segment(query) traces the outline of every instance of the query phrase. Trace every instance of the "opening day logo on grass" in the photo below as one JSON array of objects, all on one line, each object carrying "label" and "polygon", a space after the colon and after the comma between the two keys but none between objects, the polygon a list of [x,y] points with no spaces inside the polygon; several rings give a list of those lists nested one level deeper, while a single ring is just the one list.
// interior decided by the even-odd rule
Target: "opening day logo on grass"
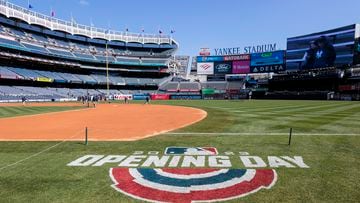
[{"label": "opening day logo on grass", "polygon": [[[68,166],[85,166],[98,167],[107,164],[118,165],[114,168],[110,168],[109,175],[113,183],[112,187],[116,190],[135,199],[153,202],[209,202],[224,201],[242,197],[256,192],[262,189],[269,189],[274,186],[277,180],[277,174],[274,168],[284,167],[287,168],[310,168],[304,162],[302,156],[268,156],[265,158],[251,155],[247,152],[225,152],[220,154],[216,148],[212,147],[167,147],[163,155],[157,151],[137,151],[130,155],[85,155],[69,163]],[[233,168],[234,161],[243,166],[241,169]]]}]

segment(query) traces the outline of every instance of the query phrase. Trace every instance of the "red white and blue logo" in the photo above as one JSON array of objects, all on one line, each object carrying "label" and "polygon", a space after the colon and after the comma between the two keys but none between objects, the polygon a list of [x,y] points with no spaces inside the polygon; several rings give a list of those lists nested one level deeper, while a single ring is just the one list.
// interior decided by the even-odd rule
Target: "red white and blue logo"
[{"label": "red white and blue logo", "polygon": [[[124,194],[139,200],[151,202],[180,202],[184,203],[201,202],[213,202],[229,200],[245,196],[258,191],[263,188],[270,189],[275,183],[277,179],[276,171],[272,169],[225,169],[203,168],[165,168],[161,169],[143,168],[111,168],[109,173],[114,183],[111,187]],[[169,149],[169,153],[173,152],[173,149]]]},{"label": "red white and blue logo", "polygon": [[218,153],[217,149],[214,147],[167,147],[165,150],[165,154],[168,155],[217,155]]}]

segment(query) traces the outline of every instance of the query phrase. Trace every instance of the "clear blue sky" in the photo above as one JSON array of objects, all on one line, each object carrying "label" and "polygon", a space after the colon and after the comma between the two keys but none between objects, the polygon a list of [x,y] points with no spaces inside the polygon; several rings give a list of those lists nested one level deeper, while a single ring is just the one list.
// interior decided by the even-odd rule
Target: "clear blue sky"
[{"label": "clear blue sky", "polygon": [[[286,38],[355,23],[360,23],[360,0],[245,0],[123,0],[30,0],[33,10],[50,15],[51,7],[56,13],[56,17],[65,20],[70,20],[72,14],[78,23],[90,25],[91,20],[95,26],[105,28],[109,27],[116,30],[123,30],[127,27],[132,32],[140,32],[142,27],[149,33],[157,33],[159,28],[168,34],[172,28],[177,31],[173,36],[180,44],[179,54],[196,55],[201,47],[217,48],[224,47],[240,47],[270,43],[277,43],[279,48],[286,49]],[[29,0],[9,0],[10,2],[26,7]]]}]

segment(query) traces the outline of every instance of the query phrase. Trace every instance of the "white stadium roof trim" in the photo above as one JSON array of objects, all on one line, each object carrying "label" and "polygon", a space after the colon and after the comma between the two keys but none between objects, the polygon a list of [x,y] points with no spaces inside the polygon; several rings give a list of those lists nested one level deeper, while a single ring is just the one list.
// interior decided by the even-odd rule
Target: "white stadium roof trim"
[{"label": "white stadium roof trim", "polygon": [[74,22],[66,21],[62,20],[39,13],[30,10],[11,3],[5,0],[0,0],[0,13],[4,15],[9,18],[16,18],[24,21],[30,24],[39,25],[47,28],[51,30],[61,31],[69,33],[73,35],[80,35],[85,36],[91,38],[95,38],[107,40],[112,41],[122,41],[127,43],[132,42],[144,44],[148,43],[159,44],[177,44],[176,41],[167,35],[146,34],[140,33],[135,33],[123,32],[94,27],[78,24]]}]

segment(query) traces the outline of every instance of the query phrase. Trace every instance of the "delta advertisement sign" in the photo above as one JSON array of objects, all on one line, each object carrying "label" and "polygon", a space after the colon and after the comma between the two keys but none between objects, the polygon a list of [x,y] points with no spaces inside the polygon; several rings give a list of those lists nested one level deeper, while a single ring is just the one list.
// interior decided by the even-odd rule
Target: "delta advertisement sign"
[{"label": "delta advertisement sign", "polygon": [[260,73],[275,72],[284,71],[286,70],[285,61],[285,51],[274,51],[276,52],[271,52],[259,53],[251,54],[251,62],[250,67],[251,65],[250,72],[253,73]]},{"label": "delta advertisement sign", "polygon": [[[167,147],[164,152],[158,151],[136,151],[127,155],[84,155],[66,165],[70,167],[109,167],[109,178],[112,182],[111,187],[122,194],[138,200],[150,202],[218,202],[241,198],[248,195],[255,195],[256,192],[263,190],[268,193],[271,188],[275,187],[277,180],[282,176],[275,170],[279,168],[290,169],[298,168],[303,169],[311,168],[305,162],[302,156],[274,156],[276,155],[262,156],[252,155],[247,152],[238,152],[228,151],[220,152],[214,147],[176,147]],[[282,174],[287,171],[281,170]]]}]

